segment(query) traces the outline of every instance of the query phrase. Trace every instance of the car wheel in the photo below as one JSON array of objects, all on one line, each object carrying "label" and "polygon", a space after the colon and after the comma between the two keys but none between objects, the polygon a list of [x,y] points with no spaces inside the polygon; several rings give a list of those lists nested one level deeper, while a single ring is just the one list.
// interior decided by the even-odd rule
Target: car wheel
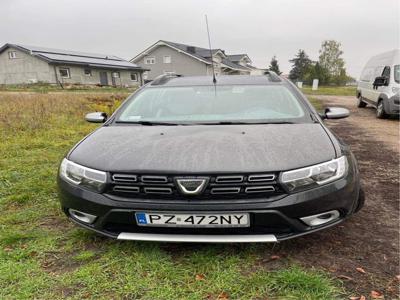
[{"label": "car wheel", "polygon": [[357,98],[358,98],[357,107],[359,108],[363,108],[367,106],[367,103],[362,100],[362,97],[360,93]]},{"label": "car wheel", "polygon": [[384,119],[388,117],[387,113],[386,113],[384,108],[384,104],[383,100],[379,100],[377,107],[377,111],[376,114],[377,118]]},{"label": "car wheel", "polygon": [[365,201],[365,194],[363,189],[361,188],[360,188],[358,201],[357,204],[356,209],[355,207],[354,213],[356,213],[361,210],[364,205]]}]

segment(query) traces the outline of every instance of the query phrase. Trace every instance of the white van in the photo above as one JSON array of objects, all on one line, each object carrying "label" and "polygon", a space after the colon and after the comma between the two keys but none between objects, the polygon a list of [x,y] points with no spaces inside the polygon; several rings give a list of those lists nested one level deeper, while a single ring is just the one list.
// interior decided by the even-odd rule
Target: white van
[{"label": "white van", "polygon": [[400,99],[399,95],[400,89],[400,49],[394,50],[377,55],[371,58],[367,63],[361,74],[357,89],[358,107],[362,108],[369,104],[373,106],[377,109],[377,118],[383,118],[400,113]]}]

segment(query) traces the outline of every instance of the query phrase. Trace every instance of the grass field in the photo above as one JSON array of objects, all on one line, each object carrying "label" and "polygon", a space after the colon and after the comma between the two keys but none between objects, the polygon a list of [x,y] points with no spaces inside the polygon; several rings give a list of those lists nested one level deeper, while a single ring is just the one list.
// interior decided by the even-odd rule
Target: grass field
[{"label": "grass field", "polygon": [[0,93],[0,130],[1,134],[0,153],[0,255],[0,299],[226,299],[337,299],[342,293],[341,283],[320,270],[302,268],[300,263],[275,252],[273,244],[249,245],[191,245],[136,242],[122,242],[97,236],[74,225],[60,212],[56,187],[56,174],[59,163],[65,153],[78,141],[97,126],[84,122],[85,113],[95,110],[112,111],[127,94],[99,93],[72,93],[40,94]]},{"label": "grass field", "polygon": [[303,86],[303,88],[301,89],[304,94],[309,95],[329,95],[348,96],[356,96],[356,86],[321,86],[315,91],[312,90],[311,86]]}]

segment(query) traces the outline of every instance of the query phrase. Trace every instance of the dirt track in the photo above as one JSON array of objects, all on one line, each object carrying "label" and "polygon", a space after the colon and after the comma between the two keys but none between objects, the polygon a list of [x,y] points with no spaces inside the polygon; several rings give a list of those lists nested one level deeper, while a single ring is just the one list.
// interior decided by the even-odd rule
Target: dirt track
[{"label": "dirt track", "polygon": [[[313,266],[326,269],[334,275],[342,279],[348,291],[353,291],[355,296],[365,295],[369,299],[370,291],[375,290],[384,293],[386,299],[399,298],[398,286],[400,281],[395,276],[400,274],[399,267],[399,125],[399,119],[380,120],[375,117],[375,110],[369,107],[361,109],[356,108],[356,101],[355,97],[331,96],[318,96],[325,106],[341,106],[350,109],[352,115],[347,119],[328,121],[327,125],[350,146],[358,160],[364,189],[366,194],[366,203],[363,209],[349,220],[334,228],[285,243],[281,244],[274,252],[284,252],[291,258],[309,267]],[[355,268],[363,268],[365,274],[359,271]]]}]

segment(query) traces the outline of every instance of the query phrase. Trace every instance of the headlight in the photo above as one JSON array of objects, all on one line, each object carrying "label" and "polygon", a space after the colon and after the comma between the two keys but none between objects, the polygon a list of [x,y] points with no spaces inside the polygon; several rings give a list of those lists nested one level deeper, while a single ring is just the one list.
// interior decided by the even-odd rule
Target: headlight
[{"label": "headlight", "polygon": [[281,182],[290,192],[302,189],[310,188],[328,183],[338,179],[344,176],[346,172],[347,168],[347,160],[345,156],[327,162],[312,166],[290,171],[283,172],[281,176]]},{"label": "headlight", "polygon": [[104,188],[106,181],[107,176],[105,172],[100,171],[92,169],[79,165],[64,158],[61,164],[60,169],[60,177],[69,182],[73,184],[83,186],[94,190],[100,192]]}]

